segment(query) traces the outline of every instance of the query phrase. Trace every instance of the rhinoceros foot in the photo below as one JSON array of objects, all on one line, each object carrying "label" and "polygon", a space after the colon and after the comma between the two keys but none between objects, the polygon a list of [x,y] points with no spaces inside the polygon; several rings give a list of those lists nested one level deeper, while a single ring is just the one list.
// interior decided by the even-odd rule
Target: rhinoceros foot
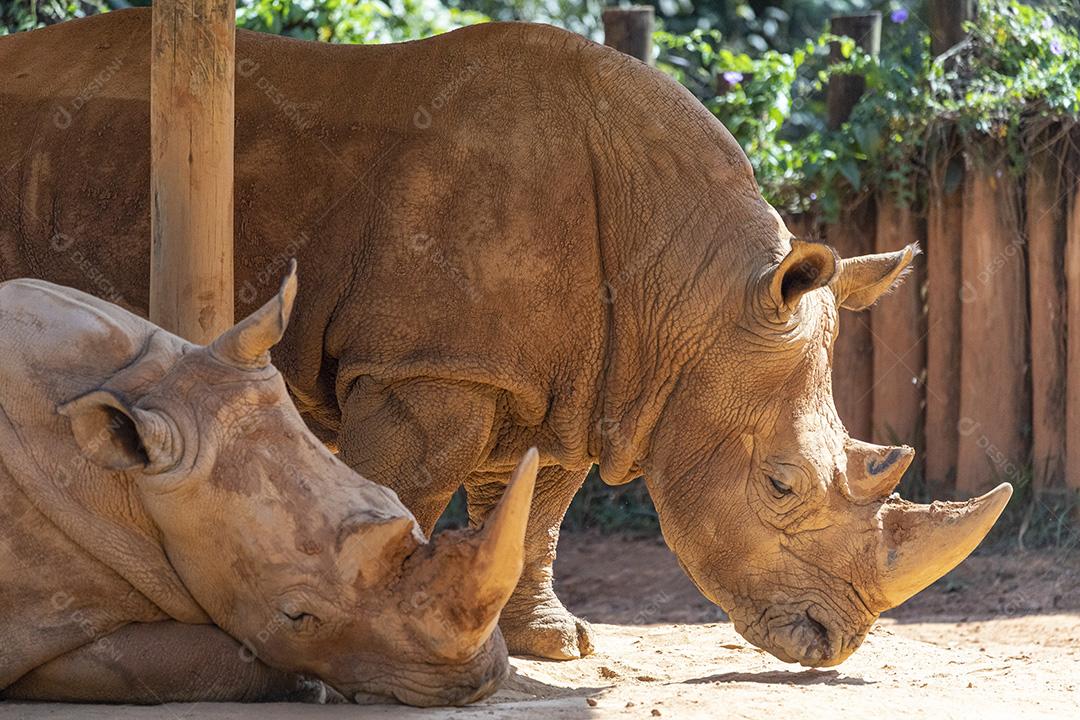
[{"label": "rhinoceros foot", "polygon": [[511,655],[526,655],[556,660],[567,660],[580,658],[594,653],[594,642],[591,628],[588,623],[578,618],[568,611],[554,595],[540,603],[531,604],[526,607],[512,607],[508,604],[504,609],[499,624]]}]

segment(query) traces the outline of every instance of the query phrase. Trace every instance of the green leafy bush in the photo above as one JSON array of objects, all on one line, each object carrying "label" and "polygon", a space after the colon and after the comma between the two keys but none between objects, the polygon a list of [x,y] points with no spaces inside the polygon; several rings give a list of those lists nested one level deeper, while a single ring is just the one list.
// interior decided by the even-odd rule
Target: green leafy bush
[{"label": "green leafy bush", "polygon": [[[899,8],[886,18],[879,59],[861,52],[852,40],[825,34],[789,52],[734,53],[723,47],[723,38],[717,31],[694,31],[683,35],[657,32],[658,66],[687,86],[728,126],[747,152],[765,196],[776,206],[793,213],[812,209],[830,220],[845,203],[866,192],[887,191],[906,204],[921,202],[920,189],[927,187],[928,161],[947,142],[977,143],[988,138],[1005,144],[1015,164],[1020,165],[1029,145],[1048,127],[1072,126],[1080,117],[1080,34],[1074,9],[1060,8],[1057,13],[1012,0],[983,0],[977,21],[969,28],[972,38],[939,58],[932,57],[927,27],[910,19],[908,11]],[[848,73],[864,75],[868,89],[847,122],[834,131],[824,128],[824,88],[832,76]],[[838,42],[843,60],[830,66],[827,47]]]},{"label": "green leafy bush", "polygon": [[339,43],[383,43],[423,38],[463,26],[488,20],[486,16],[478,12],[449,8],[438,0],[238,0],[237,21],[239,26],[254,30],[312,40]]}]

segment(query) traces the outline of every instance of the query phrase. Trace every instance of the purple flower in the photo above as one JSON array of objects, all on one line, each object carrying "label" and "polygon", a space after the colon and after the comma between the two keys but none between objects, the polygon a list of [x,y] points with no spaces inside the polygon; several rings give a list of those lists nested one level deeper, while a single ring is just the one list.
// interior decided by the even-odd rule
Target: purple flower
[{"label": "purple flower", "polygon": [[905,8],[901,7],[893,10],[890,14],[890,19],[893,23],[900,24],[906,22],[909,18],[909,11]]},{"label": "purple flower", "polygon": [[816,201],[817,199],[817,194],[812,192],[809,197],[811,201]]},{"label": "purple flower", "polygon": [[722,76],[725,81],[729,86],[733,86],[737,85],[743,81],[744,76],[741,72],[735,71],[725,71]]},{"label": "purple flower", "polygon": [[1050,42],[1049,49],[1052,54],[1056,56],[1061,56],[1063,53],[1063,48],[1059,39],[1055,39]]},{"label": "purple flower", "polygon": [[1045,17],[1042,23],[1042,27],[1044,30],[1048,30],[1052,28],[1054,23],[1051,17]]}]

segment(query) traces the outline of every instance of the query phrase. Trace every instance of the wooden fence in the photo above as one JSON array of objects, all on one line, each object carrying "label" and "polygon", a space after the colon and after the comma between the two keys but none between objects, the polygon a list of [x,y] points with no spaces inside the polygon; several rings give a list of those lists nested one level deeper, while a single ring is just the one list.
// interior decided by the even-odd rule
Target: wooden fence
[{"label": "wooden fence", "polygon": [[1080,332],[1067,330],[1080,327],[1080,183],[1065,158],[1044,152],[1030,159],[1023,179],[1009,173],[990,147],[988,153],[964,157],[963,181],[950,190],[944,180],[945,167],[933,175],[925,214],[900,206],[888,197],[871,198],[856,209],[845,211],[836,223],[817,227],[806,217],[788,219],[795,234],[831,243],[845,256],[861,252],[894,250],[916,241],[925,249],[903,285],[864,314],[841,310],[840,333],[834,355],[834,394],[838,410],[851,435],[883,443],[909,443],[920,451],[912,471],[935,497],[983,492],[1002,480],[1023,484],[1030,480],[1041,493],[1080,489]]}]

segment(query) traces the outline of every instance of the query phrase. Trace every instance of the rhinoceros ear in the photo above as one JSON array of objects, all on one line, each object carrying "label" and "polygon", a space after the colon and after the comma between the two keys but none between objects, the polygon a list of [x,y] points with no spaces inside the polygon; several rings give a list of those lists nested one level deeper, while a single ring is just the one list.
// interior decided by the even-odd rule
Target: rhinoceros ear
[{"label": "rhinoceros ear", "polygon": [[920,252],[918,244],[911,244],[899,251],[855,257],[842,260],[832,286],[839,307],[855,311],[863,310],[871,306],[882,296],[898,286],[909,269],[913,260]]},{"label": "rhinoceros ear", "polygon": [[256,369],[266,367],[270,362],[269,349],[280,341],[287,327],[297,290],[296,261],[292,259],[276,296],[246,318],[215,339],[209,346],[210,353],[222,361],[241,369]]},{"label": "rhinoceros ear", "polygon": [[112,393],[104,390],[95,390],[57,407],[57,412],[69,419],[74,438],[84,456],[97,465],[110,470],[130,470],[140,468],[151,474],[163,472],[175,466],[183,454],[176,426],[162,414],[129,405]]},{"label": "rhinoceros ear", "polygon": [[792,249],[775,268],[771,270],[765,278],[763,299],[766,309],[780,319],[785,320],[793,313],[801,297],[808,292],[828,285],[836,271],[839,260],[835,251],[829,246],[819,243],[792,240]]}]

